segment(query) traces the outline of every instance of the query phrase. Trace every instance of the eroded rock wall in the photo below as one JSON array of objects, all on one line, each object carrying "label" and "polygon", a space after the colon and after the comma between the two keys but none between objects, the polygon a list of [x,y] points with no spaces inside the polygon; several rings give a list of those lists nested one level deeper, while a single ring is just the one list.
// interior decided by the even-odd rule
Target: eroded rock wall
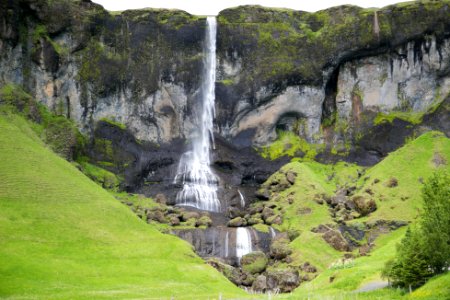
[{"label": "eroded rock wall", "polygon": [[187,137],[192,128],[195,116],[192,112],[198,97],[197,92],[200,82],[205,24],[204,18],[195,17],[181,11],[157,10],[142,10],[128,11],[118,14],[110,14],[100,6],[88,1],[38,1],[1,1],[0,21],[0,82],[23,85],[38,101],[46,105],[53,111],[75,120],[84,132],[90,134],[98,120],[106,118],[125,124],[138,139],[160,143],[168,143],[174,139]]},{"label": "eroded rock wall", "polygon": [[[220,132],[236,145],[266,145],[275,139],[277,129],[294,131],[310,143],[326,143],[328,149],[346,156],[358,146],[357,137],[367,134],[375,127],[374,118],[377,113],[387,114],[399,111],[406,113],[425,113],[445,99],[448,94],[448,39],[450,35],[450,10],[448,1],[416,1],[407,4],[388,6],[381,9],[364,9],[354,6],[341,6],[313,13],[288,10],[277,10],[256,6],[246,6],[224,10],[219,14],[218,55],[220,63],[218,68],[217,97],[218,114],[217,121]],[[362,130],[356,130],[363,123]]]},{"label": "eroded rock wall", "polygon": [[[224,10],[218,15],[216,105],[215,133],[221,141],[213,156],[218,169],[226,169],[222,177],[236,185],[248,182],[257,185],[255,178],[274,168],[255,167],[262,164],[253,150],[244,155],[252,163],[230,161],[222,153],[244,153],[240,150],[267,145],[277,138],[277,130],[291,130],[308,142],[321,145],[324,150],[317,158],[326,160],[331,156],[369,164],[374,163],[399,146],[416,130],[437,129],[449,133],[448,111],[450,43],[450,0],[440,1],[419,1],[377,9],[364,9],[354,6],[340,6],[314,13],[249,6]],[[0,84],[18,83],[54,112],[75,120],[83,132],[94,139],[90,153],[102,160],[104,155],[95,155],[103,139],[108,139],[118,153],[134,149],[126,164],[119,168],[126,176],[130,190],[146,182],[165,182],[169,186],[181,152],[189,145],[189,136],[196,123],[203,61],[203,44],[206,23],[204,17],[193,16],[181,11],[143,9],[112,14],[90,1],[0,0]],[[96,128],[102,133],[101,119],[109,119],[125,125],[128,137],[117,141],[109,134],[96,136]],[[142,159],[148,151],[161,156]],[[161,145],[144,146],[139,142],[150,142]]]}]

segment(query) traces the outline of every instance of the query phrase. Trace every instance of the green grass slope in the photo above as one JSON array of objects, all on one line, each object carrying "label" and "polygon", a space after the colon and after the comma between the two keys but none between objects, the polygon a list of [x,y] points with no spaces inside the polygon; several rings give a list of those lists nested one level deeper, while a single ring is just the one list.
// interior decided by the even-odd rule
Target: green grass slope
[{"label": "green grass slope", "polygon": [[[403,147],[391,153],[382,161],[368,170],[358,182],[359,191],[356,195],[361,195],[375,200],[377,204],[378,209],[363,220],[372,220],[379,219],[412,221],[418,217],[421,207],[421,192],[422,184],[432,173],[438,169],[445,169],[450,171],[450,139],[440,132],[433,131],[424,134],[411,141]],[[389,182],[394,179],[398,182],[397,186],[389,187]],[[370,190],[373,195],[366,193]]]},{"label": "green grass slope", "polygon": [[[311,229],[321,224],[327,224],[333,222],[326,204],[320,205],[314,200],[322,195],[331,196],[338,186],[342,186],[346,183],[356,182],[358,177],[358,171],[362,169],[356,165],[339,162],[335,165],[325,165],[313,161],[309,162],[302,162],[294,161],[284,166],[281,170],[270,177],[268,181],[276,180],[284,176],[283,172],[294,171],[297,175],[295,184],[289,188],[279,193],[278,200],[270,200],[276,204],[280,204],[283,208],[284,223],[280,226],[272,225],[281,230],[296,230],[300,235],[291,243],[291,247],[295,250],[292,256],[293,260],[292,265],[299,265],[306,261],[308,261],[322,271],[328,267],[328,265],[340,258],[342,253],[329,246],[318,234],[311,232]],[[289,205],[288,198],[293,198],[293,202]]]},{"label": "green grass slope", "polygon": [[[402,299],[408,296],[396,290],[386,289],[371,292],[357,293],[353,292],[369,283],[380,281],[380,273],[386,261],[394,257],[396,246],[404,236],[405,228],[400,229],[379,237],[375,242],[375,247],[368,256],[359,257],[355,250],[356,258],[346,266],[332,266],[343,254],[325,243],[320,235],[309,231],[314,227],[320,224],[332,223],[327,206],[316,203],[317,195],[323,194],[332,195],[334,191],[345,185],[356,187],[355,195],[376,200],[378,209],[367,217],[356,219],[348,222],[353,223],[378,220],[401,220],[413,222],[418,218],[421,208],[421,194],[422,182],[438,169],[450,170],[450,139],[438,132],[427,132],[391,154],[378,164],[362,172],[362,176],[357,176],[361,169],[353,165],[341,163],[333,166],[320,164],[315,162],[293,162],[283,167],[283,171],[295,171],[298,175],[294,185],[281,193],[284,213],[284,223],[279,228],[296,229],[301,235],[292,242],[294,265],[308,260],[321,271],[320,275],[310,282],[304,283],[290,296],[283,296],[281,298],[296,299]],[[445,275],[426,285],[410,296],[419,298],[424,295],[424,299],[447,299],[443,296],[447,290],[443,287],[449,281]],[[291,205],[287,203],[290,194],[295,199]],[[394,177],[398,185],[393,186],[389,184]],[[311,211],[307,214],[302,214],[306,207]],[[272,178],[280,175],[274,174]]]},{"label": "green grass slope", "polygon": [[416,290],[410,295],[408,299],[417,299],[438,300],[442,300],[446,299],[446,300],[450,299],[450,272],[446,273],[430,280],[423,286]]},{"label": "green grass slope", "polygon": [[162,234],[140,220],[109,194],[85,176],[69,163],[46,148],[23,118],[2,113],[0,117],[0,297],[11,299],[100,299],[106,298],[129,299],[169,299],[172,295],[179,299],[213,299],[221,293],[225,296],[246,296],[243,292],[195,255],[188,244],[174,237]]}]

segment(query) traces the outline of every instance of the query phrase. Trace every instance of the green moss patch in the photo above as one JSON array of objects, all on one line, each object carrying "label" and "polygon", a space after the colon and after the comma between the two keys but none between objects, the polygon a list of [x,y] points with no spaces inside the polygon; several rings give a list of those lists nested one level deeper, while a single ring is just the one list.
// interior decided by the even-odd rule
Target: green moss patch
[{"label": "green moss patch", "polygon": [[322,149],[320,145],[311,144],[294,133],[289,131],[279,131],[278,134],[277,140],[273,142],[269,145],[261,148],[259,152],[264,158],[268,158],[273,160],[285,156],[298,156],[303,157],[304,160],[312,160],[317,154]]}]

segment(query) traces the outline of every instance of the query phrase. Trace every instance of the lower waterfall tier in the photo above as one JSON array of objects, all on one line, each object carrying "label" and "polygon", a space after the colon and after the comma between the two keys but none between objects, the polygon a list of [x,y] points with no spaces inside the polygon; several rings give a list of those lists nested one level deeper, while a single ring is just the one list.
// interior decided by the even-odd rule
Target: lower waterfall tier
[{"label": "lower waterfall tier", "polygon": [[270,233],[259,232],[252,228],[248,227],[231,228],[229,227],[213,227],[205,229],[174,230],[173,233],[193,245],[197,254],[204,258],[211,258],[215,257],[220,258],[229,264],[234,265],[238,265],[241,257],[246,254],[252,251],[260,251],[268,253],[272,237]]}]

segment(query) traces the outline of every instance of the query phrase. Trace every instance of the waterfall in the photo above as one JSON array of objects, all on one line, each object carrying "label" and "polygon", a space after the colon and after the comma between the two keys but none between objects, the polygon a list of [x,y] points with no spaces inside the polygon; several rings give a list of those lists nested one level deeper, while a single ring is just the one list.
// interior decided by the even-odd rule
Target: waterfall
[{"label": "waterfall", "polygon": [[210,153],[211,143],[214,147],[213,132],[213,128],[215,93],[216,63],[216,30],[217,26],[215,17],[207,17],[207,26],[204,53],[205,51],[204,66],[201,89],[202,105],[201,117],[197,125],[198,131],[193,140],[192,149],[183,154],[179,162],[175,183],[183,183],[183,189],[177,194],[176,201],[177,205],[183,205],[195,207],[199,209],[211,211],[220,211],[220,204],[217,193],[218,180],[210,168]]},{"label": "waterfall", "polygon": [[229,256],[229,252],[228,248],[229,244],[229,233],[227,230],[225,240],[225,256],[223,257],[227,257]]},{"label": "waterfall", "polygon": [[276,231],[272,228],[274,227],[269,227],[270,232],[272,240],[274,237],[275,239],[276,233]]},{"label": "waterfall", "polygon": [[238,227],[236,231],[236,256],[239,260],[240,262],[241,257],[248,253],[252,252],[252,240],[251,236],[250,231],[248,228],[242,227]]},{"label": "waterfall", "polygon": [[243,195],[238,188],[238,193],[240,197],[240,203],[242,208],[246,207],[245,206],[245,199]]}]

